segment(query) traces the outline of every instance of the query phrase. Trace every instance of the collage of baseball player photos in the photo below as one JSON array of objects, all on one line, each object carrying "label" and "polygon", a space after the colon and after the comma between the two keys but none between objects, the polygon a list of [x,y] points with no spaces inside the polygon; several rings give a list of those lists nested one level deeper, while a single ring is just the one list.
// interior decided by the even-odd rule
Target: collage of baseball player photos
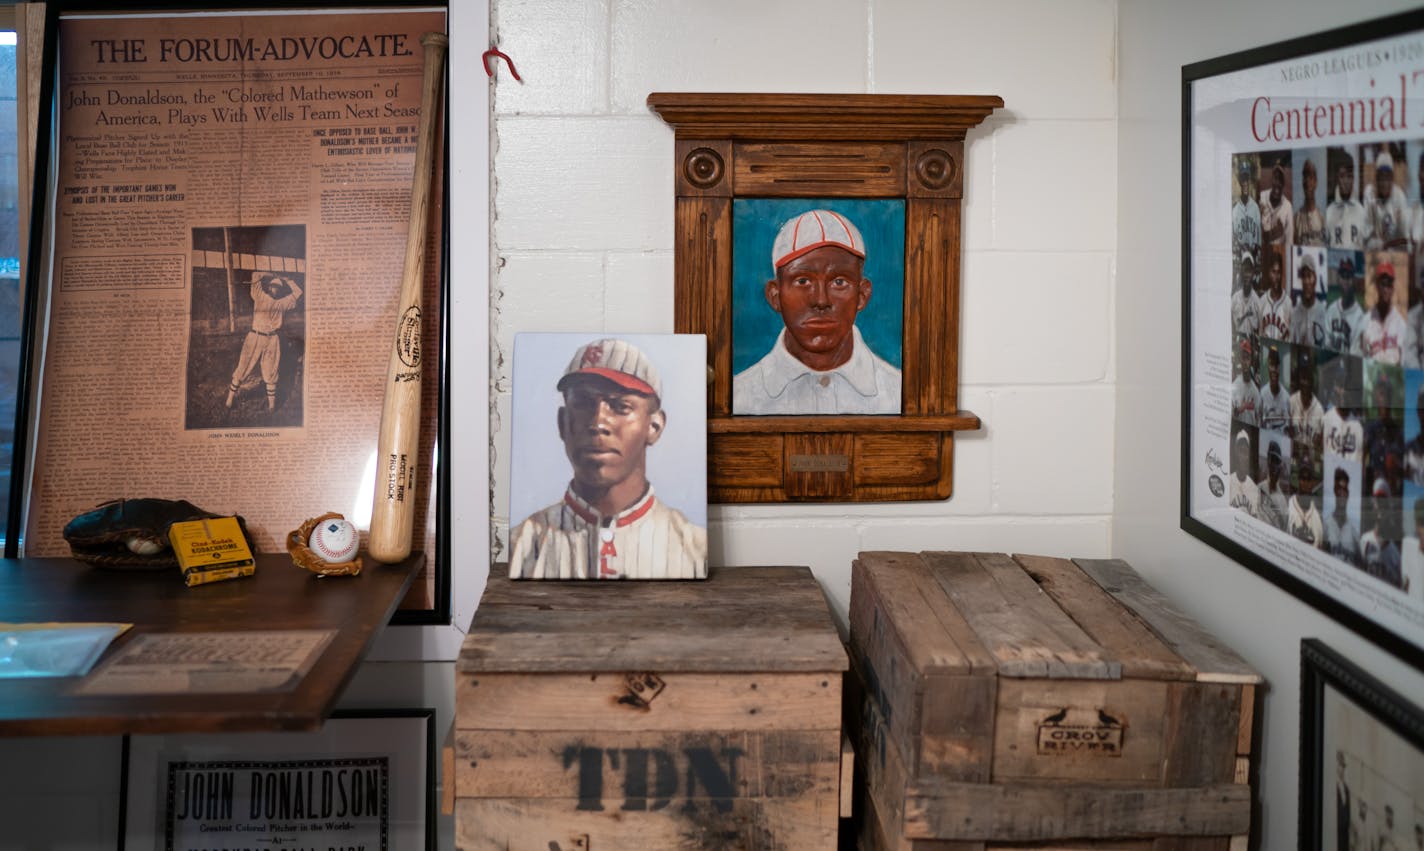
[{"label": "collage of baseball player photos", "polygon": [[1364,573],[1381,587],[1424,601],[1424,308],[1424,138],[1341,147],[1311,147],[1234,154],[1231,158],[1232,364],[1229,499],[1230,506]]},{"label": "collage of baseball player photos", "polygon": [[608,335],[568,333],[520,333],[515,336],[513,366],[510,578],[521,579],[706,579],[708,562],[705,375],[707,356],[705,335]]}]

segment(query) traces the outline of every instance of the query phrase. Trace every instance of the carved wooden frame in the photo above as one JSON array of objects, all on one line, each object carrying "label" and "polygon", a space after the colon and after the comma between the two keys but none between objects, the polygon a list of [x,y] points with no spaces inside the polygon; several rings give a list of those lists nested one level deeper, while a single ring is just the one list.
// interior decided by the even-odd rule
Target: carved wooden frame
[{"label": "carved wooden frame", "polygon": [[[979,417],[958,407],[959,273],[965,134],[1004,103],[998,96],[652,93],[647,104],[675,129],[675,331],[708,335],[709,500],[724,503],[829,501],[852,502],[946,499],[951,495],[953,432],[980,428]],[[732,201],[753,198],[904,199],[906,216],[902,385],[901,415],[834,416],[732,416]]]}]

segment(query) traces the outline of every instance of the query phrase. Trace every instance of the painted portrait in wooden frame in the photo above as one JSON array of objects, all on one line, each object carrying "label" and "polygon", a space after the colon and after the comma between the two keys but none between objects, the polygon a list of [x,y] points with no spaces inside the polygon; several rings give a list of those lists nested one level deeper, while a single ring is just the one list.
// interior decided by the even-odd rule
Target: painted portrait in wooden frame
[{"label": "painted portrait in wooden frame", "polygon": [[[708,335],[709,501],[723,503],[904,501],[948,498],[952,488],[953,433],[980,428],[979,418],[958,405],[960,221],[964,186],[965,134],[1003,104],[999,97],[962,95],[724,94],[653,93],[647,102],[675,133],[675,331]],[[808,296],[796,288],[841,287],[842,297]],[[873,352],[876,359],[850,362],[855,352]],[[805,272],[799,285],[782,262]],[[804,268],[818,251],[825,260],[810,271]]]},{"label": "painted portrait in wooden frame", "polygon": [[[905,206],[902,199],[756,198],[733,201],[733,415],[899,414],[901,410]],[[829,264],[815,262],[820,255],[832,258]]]}]

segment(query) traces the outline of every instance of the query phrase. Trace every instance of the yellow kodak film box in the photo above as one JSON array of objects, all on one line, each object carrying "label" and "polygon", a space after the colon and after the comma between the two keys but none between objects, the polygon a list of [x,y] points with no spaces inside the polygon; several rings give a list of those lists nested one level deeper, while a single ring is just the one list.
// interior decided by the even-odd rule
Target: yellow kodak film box
[{"label": "yellow kodak film box", "polygon": [[236,517],[215,518],[174,523],[169,529],[169,538],[186,585],[190,587],[217,581],[251,575],[255,572],[254,559]]}]

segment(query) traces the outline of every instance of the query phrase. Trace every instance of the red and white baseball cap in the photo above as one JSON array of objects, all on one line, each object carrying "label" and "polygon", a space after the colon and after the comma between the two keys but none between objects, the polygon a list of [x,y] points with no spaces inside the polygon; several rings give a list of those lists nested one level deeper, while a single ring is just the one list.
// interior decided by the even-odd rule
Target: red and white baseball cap
[{"label": "red and white baseball cap", "polygon": [[829,210],[819,209],[804,212],[785,223],[781,228],[774,242],[772,254],[773,268],[777,269],[789,262],[817,248],[829,245],[840,247],[861,258],[865,257],[865,243],[859,231],[845,216]]},{"label": "red and white baseball cap", "polygon": [[557,384],[557,389],[563,391],[572,377],[580,375],[598,376],[634,392],[661,397],[661,387],[659,375],[651,362],[641,351],[627,341],[610,338],[592,342],[580,347],[575,353]]}]

